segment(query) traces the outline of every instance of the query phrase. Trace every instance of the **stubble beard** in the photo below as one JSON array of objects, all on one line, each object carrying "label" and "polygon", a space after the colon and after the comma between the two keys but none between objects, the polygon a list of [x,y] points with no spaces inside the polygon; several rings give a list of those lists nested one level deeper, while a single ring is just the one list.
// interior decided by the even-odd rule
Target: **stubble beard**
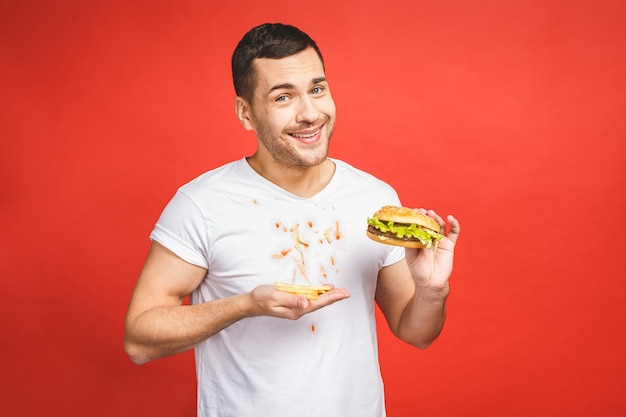
[{"label": "stubble beard", "polygon": [[327,160],[330,141],[333,132],[334,126],[329,117],[325,116],[323,120],[324,137],[312,148],[298,147],[299,142],[287,133],[290,132],[312,127],[313,123],[299,126],[294,129],[289,128],[284,130],[278,135],[271,133],[269,129],[265,126],[260,127],[257,131],[257,137],[262,144],[277,163],[284,166],[299,169],[316,166],[321,164]]}]

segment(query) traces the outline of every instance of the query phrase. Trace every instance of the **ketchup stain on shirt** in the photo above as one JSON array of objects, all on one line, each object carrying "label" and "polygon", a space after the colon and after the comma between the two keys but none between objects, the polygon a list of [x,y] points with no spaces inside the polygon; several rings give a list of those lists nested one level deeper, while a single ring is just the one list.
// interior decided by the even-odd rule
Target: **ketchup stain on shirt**
[{"label": "ketchup stain on shirt", "polygon": [[[307,264],[312,264],[306,261],[313,261],[309,257],[324,255],[326,262],[316,268],[315,275],[324,281],[330,278],[330,273],[338,274],[335,256],[333,252],[334,243],[340,240],[343,234],[338,220],[326,225],[326,227],[320,227],[320,223],[312,219],[292,224],[287,224],[282,219],[274,221],[273,226],[279,232],[289,235],[291,243],[289,246],[281,248],[276,252],[272,254],[272,258],[278,260],[288,258],[293,259],[292,281],[296,282],[299,277],[303,279],[310,284],[311,280],[308,274],[314,271],[308,271]],[[328,252],[330,248],[331,253]]]}]

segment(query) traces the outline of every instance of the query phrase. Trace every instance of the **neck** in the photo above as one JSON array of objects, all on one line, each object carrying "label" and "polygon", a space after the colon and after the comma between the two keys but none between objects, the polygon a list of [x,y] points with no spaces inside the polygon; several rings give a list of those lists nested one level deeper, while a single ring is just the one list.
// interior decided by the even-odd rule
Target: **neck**
[{"label": "neck", "polygon": [[327,159],[319,165],[303,167],[293,167],[276,164],[263,164],[255,155],[247,158],[249,165],[261,176],[292,194],[305,198],[309,198],[314,196],[326,187],[334,175],[335,165],[330,159]]}]

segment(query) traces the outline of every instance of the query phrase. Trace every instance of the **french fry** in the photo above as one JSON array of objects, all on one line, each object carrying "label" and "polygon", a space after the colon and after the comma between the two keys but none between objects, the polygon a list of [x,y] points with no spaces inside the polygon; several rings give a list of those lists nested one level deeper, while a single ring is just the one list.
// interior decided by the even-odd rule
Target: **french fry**
[{"label": "french fry", "polygon": [[310,300],[316,300],[320,294],[330,291],[333,288],[329,285],[313,286],[291,284],[280,282],[275,282],[276,289],[279,291],[295,294],[301,295]]}]

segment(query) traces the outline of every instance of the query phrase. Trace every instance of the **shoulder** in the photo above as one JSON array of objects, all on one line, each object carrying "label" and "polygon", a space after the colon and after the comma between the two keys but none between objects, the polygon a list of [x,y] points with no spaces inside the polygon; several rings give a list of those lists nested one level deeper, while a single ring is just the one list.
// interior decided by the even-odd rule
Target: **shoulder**
[{"label": "shoulder", "polygon": [[201,206],[210,202],[216,203],[223,198],[235,198],[238,196],[245,196],[250,194],[250,190],[256,182],[250,171],[251,170],[244,159],[233,161],[210,170],[189,181],[178,189],[178,194],[183,194]]},{"label": "shoulder", "polygon": [[390,184],[370,173],[356,167],[342,160],[332,159],[336,166],[337,177],[343,182],[347,182],[353,185],[360,184],[366,187],[369,187],[378,192],[388,192],[395,195],[395,190]]},{"label": "shoulder", "polygon": [[178,213],[198,213],[201,217],[208,218],[212,207],[216,207],[233,200],[239,195],[244,195],[249,194],[251,185],[241,160],[227,163],[223,165],[207,171],[179,187],[167,205],[166,211],[174,211]]},{"label": "shoulder", "polygon": [[242,170],[241,168],[242,160],[233,161],[207,171],[181,186],[179,190],[189,195],[192,195],[198,192],[204,192],[207,188],[216,187],[240,177]]}]

